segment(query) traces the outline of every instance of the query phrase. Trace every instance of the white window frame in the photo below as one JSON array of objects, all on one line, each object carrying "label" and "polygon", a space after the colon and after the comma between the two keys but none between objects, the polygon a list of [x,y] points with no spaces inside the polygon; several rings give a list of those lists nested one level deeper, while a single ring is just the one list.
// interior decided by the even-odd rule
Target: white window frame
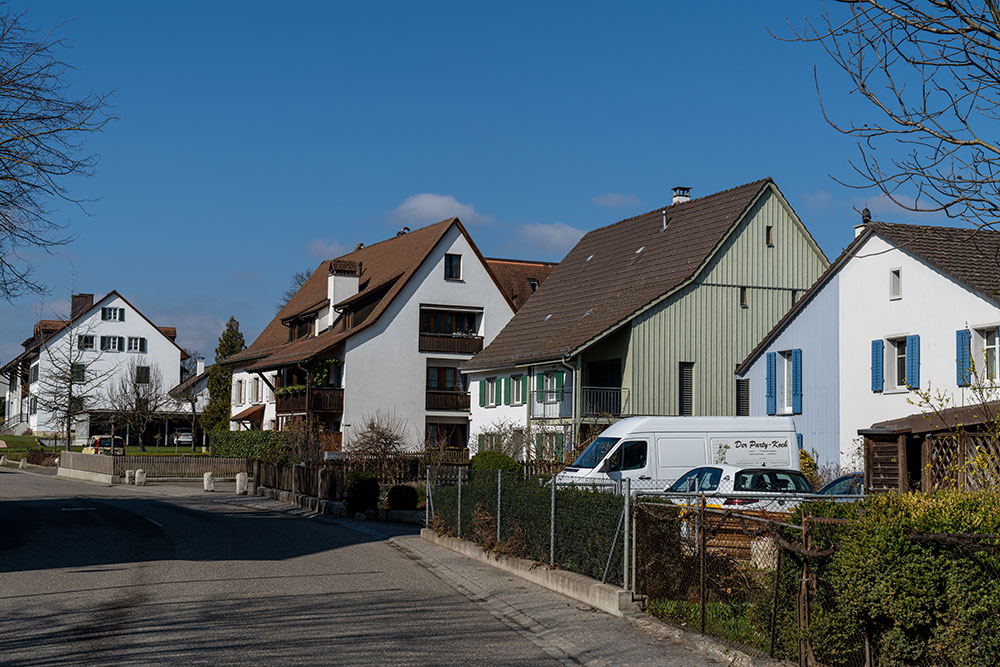
[{"label": "white window frame", "polygon": [[783,398],[778,404],[779,414],[793,414],[793,352],[790,350],[777,352],[782,365],[781,371],[781,383],[779,395]]},{"label": "white window frame", "polygon": [[485,378],[486,385],[485,392],[485,407],[495,407],[498,405],[497,400],[497,377]]},{"label": "white window frame", "polygon": [[[897,392],[910,391],[905,382],[906,352],[906,336],[884,338],[885,344],[885,383],[889,392]],[[901,360],[904,376],[899,378],[899,364]]]},{"label": "white window frame", "polygon": [[[1000,328],[996,325],[988,325],[975,328],[975,335],[972,342],[972,361],[978,378],[985,383],[996,383],[1000,377]],[[988,345],[988,337],[991,332],[995,336],[993,345]],[[991,349],[993,353],[993,363],[991,369],[988,354]]]},{"label": "white window frame", "polygon": [[123,351],[119,347],[119,336],[104,336],[107,340],[107,348],[102,351],[108,352],[119,352]]},{"label": "white window frame", "polygon": [[558,391],[556,381],[556,371],[549,370],[543,372],[543,402],[547,404],[554,404],[559,402]]},{"label": "white window frame", "polygon": [[131,336],[127,338],[127,352],[140,352],[141,348],[140,337]]},{"label": "white window frame", "polygon": [[889,272],[889,301],[901,300],[902,296],[902,280],[901,267],[892,267]]},{"label": "white window frame", "polygon": [[523,384],[526,380],[526,375],[516,375],[511,377],[511,406],[520,406],[524,404],[521,399],[523,388],[522,390]]},{"label": "white window frame", "polygon": [[258,377],[253,378],[252,391],[252,403],[256,404],[261,402],[261,393],[260,389],[261,383]]},{"label": "white window frame", "polygon": [[94,350],[96,347],[96,337],[93,335],[83,335],[82,338],[83,344],[81,350]]}]

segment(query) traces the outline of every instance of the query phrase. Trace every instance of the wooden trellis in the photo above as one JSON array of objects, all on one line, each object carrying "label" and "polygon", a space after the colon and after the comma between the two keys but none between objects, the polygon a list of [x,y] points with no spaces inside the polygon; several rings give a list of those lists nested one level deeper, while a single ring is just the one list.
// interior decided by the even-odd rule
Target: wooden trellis
[{"label": "wooden trellis", "polygon": [[960,433],[943,433],[927,436],[922,447],[922,490],[927,491],[946,489],[972,490],[983,489],[995,489],[1000,487],[1000,443],[994,434]]}]

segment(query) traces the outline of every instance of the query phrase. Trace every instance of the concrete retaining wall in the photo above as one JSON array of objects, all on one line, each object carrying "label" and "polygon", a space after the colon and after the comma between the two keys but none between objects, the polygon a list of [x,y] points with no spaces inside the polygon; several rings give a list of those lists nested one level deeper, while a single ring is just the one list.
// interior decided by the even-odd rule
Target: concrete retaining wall
[{"label": "concrete retaining wall", "polygon": [[66,468],[60,466],[57,470],[57,476],[99,483],[111,486],[113,484],[114,476],[110,474],[91,472]]},{"label": "concrete retaining wall", "polygon": [[439,535],[432,530],[425,528],[420,531],[422,539],[455,551],[471,559],[479,561],[510,573],[610,614],[621,617],[638,611],[637,605],[633,602],[631,593],[621,588],[600,582],[580,574],[562,570],[552,569],[528,560],[499,556],[485,552],[479,545],[463,540]]}]

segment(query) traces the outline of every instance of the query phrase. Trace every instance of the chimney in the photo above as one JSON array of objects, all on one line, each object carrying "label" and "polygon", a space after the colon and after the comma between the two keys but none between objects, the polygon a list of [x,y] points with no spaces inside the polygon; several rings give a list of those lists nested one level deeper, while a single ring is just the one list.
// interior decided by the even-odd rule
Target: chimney
[{"label": "chimney", "polygon": [[332,325],[338,315],[333,309],[333,305],[358,293],[360,276],[362,268],[361,263],[342,260],[331,260],[329,269],[328,282],[328,297],[330,304],[330,310],[327,322],[320,322],[321,328],[325,328]]},{"label": "chimney", "polygon": [[871,222],[871,214],[868,208],[866,207],[861,211],[862,220],[861,224],[854,227],[855,235],[855,239],[862,234],[864,230],[866,225]]},{"label": "chimney", "polygon": [[672,204],[677,204],[686,202],[690,200],[690,195],[691,187],[677,186],[672,189],[673,193]]},{"label": "chimney", "polygon": [[94,300],[94,294],[74,294],[71,298],[71,319],[74,319],[93,306]]},{"label": "chimney", "polygon": [[201,356],[196,358],[196,367],[195,374],[196,376],[200,375],[204,372],[205,368],[205,357]]}]

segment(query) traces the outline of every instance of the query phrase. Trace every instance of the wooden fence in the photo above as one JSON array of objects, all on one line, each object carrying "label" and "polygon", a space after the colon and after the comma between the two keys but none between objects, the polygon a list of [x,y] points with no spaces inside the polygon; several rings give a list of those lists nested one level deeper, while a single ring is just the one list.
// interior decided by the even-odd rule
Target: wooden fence
[{"label": "wooden fence", "polygon": [[252,462],[247,459],[198,456],[154,456],[128,455],[124,456],[106,457],[114,460],[114,474],[122,478],[127,470],[145,470],[148,479],[167,478],[181,478],[202,479],[204,472],[212,472],[217,480],[235,479],[237,473],[246,472],[252,476],[253,472]]}]

